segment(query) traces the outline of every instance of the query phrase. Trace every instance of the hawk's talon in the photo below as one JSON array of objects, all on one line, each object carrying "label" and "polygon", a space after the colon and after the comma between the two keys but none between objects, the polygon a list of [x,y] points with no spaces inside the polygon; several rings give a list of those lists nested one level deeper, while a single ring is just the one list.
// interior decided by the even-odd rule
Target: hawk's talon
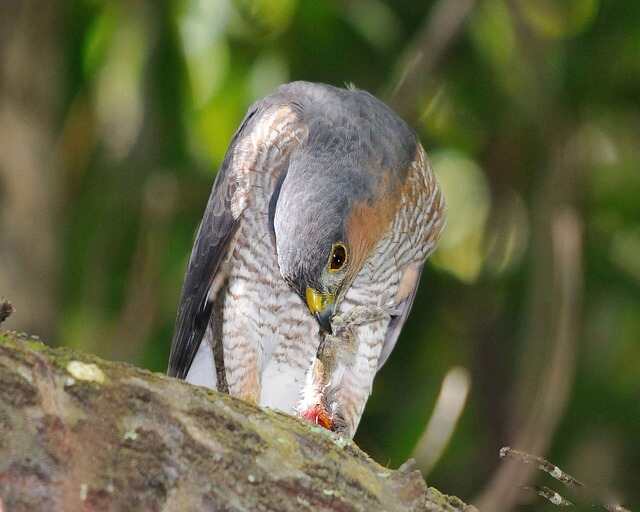
[{"label": "hawk's talon", "polygon": [[391,314],[383,308],[378,306],[356,306],[345,313],[335,315],[332,321],[334,330],[347,328],[364,325],[378,321],[389,319]]}]

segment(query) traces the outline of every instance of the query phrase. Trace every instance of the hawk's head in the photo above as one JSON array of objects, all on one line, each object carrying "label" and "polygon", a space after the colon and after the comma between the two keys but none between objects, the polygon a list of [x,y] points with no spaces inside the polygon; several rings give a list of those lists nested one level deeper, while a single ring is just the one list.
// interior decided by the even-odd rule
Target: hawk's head
[{"label": "hawk's head", "polygon": [[273,223],[280,271],[284,279],[303,300],[324,331],[331,332],[331,320],[342,298],[362,266],[368,249],[354,237],[353,228],[350,224],[350,212],[355,201],[370,185],[363,180],[359,183],[345,183],[342,178],[346,173],[342,172],[345,162],[333,162],[317,158],[309,154],[293,155],[289,171],[282,184],[275,209]]},{"label": "hawk's head", "polygon": [[290,152],[285,175],[271,202],[270,213],[281,274],[307,305],[324,331],[331,331],[331,318],[339,308],[341,300],[362,268],[374,247],[387,231],[398,208],[409,165],[415,157],[418,143],[412,130],[387,107],[371,95],[362,91],[342,90],[324,87],[312,90],[313,102],[296,102],[298,114],[305,127],[304,141]]},{"label": "hawk's head", "polygon": [[351,155],[347,158],[333,158],[329,156],[300,152],[292,155],[289,170],[282,184],[273,209],[273,223],[279,266],[283,278],[303,300],[324,331],[331,332],[331,320],[347,290],[361,269],[374,246],[388,228],[397,202],[394,187],[377,173],[367,169]]}]

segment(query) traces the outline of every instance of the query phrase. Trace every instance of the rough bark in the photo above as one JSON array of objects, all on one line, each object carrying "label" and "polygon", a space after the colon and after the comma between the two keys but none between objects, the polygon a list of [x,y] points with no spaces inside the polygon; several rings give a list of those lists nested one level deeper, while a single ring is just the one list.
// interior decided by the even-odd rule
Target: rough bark
[{"label": "rough bark", "polygon": [[394,471],[377,464],[350,441],[286,415],[258,408],[234,398],[121,363],[109,362],[65,349],[53,349],[25,336],[0,331],[0,511],[118,511],[122,510],[179,511],[424,511],[449,512],[474,510],[456,498],[448,497],[427,486],[410,464]]}]

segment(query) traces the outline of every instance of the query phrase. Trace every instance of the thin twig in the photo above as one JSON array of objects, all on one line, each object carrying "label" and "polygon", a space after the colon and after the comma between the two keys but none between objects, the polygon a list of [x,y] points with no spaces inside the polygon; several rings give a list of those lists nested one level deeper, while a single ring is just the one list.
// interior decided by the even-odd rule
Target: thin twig
[{"label": "thin twig", "polygon": [[510,457],[520,461],[526,464],[536,464],[538,469],[548,474],[553,478],[561,482],[570,487],[584,487],[584,484],[545,459],[536,455],[532,455],[522,451],[513,449],[509,447],[503,447],[500,451],[500,458]]},{"label": "thin twig", "polygon": [[15,310],[14,306],[6,299],[2,298],[0,301],[0,324],[2,324]]},{"label": "thin twig", "polygon": [[[517,463],[529,465],[534,465],[538,469],[572,489],[581,497],[583,501],[591,501],[593,507],[603,508],[609,512],[631,512],[630,510],[618,504],[606,503],[606,501],[596,497],[589,487],[544,458],[507,447],[503,447],[500,451],[500,457],[513,459]],[[573,503],[565,498],[556,491],[544,486],[524,486],[521,488],[531,490],[539,496],[544,498],[556,506],[574,506]]]},{"label": "thin twig", "polygon": [[528,487],[523,487],[528,490],[532,490],[535,494],[545,499],[554,505],[559,506],[569,507],[574,505],[573,503],[562,496],[557,492],[545,486],[538,486]]}]

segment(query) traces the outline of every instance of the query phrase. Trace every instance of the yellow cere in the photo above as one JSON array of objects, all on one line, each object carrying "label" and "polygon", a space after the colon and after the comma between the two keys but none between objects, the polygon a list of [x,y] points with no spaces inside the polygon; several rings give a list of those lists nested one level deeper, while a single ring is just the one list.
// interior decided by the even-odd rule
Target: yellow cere
[{"label": "yellow cere", "polygon": [[330,294],[322,294],[311,288],[307,286],[306,291],[306,301],[309,309],[313,314],[322,312],[329,305],[333,304],[334,300],[334,296]]}]

